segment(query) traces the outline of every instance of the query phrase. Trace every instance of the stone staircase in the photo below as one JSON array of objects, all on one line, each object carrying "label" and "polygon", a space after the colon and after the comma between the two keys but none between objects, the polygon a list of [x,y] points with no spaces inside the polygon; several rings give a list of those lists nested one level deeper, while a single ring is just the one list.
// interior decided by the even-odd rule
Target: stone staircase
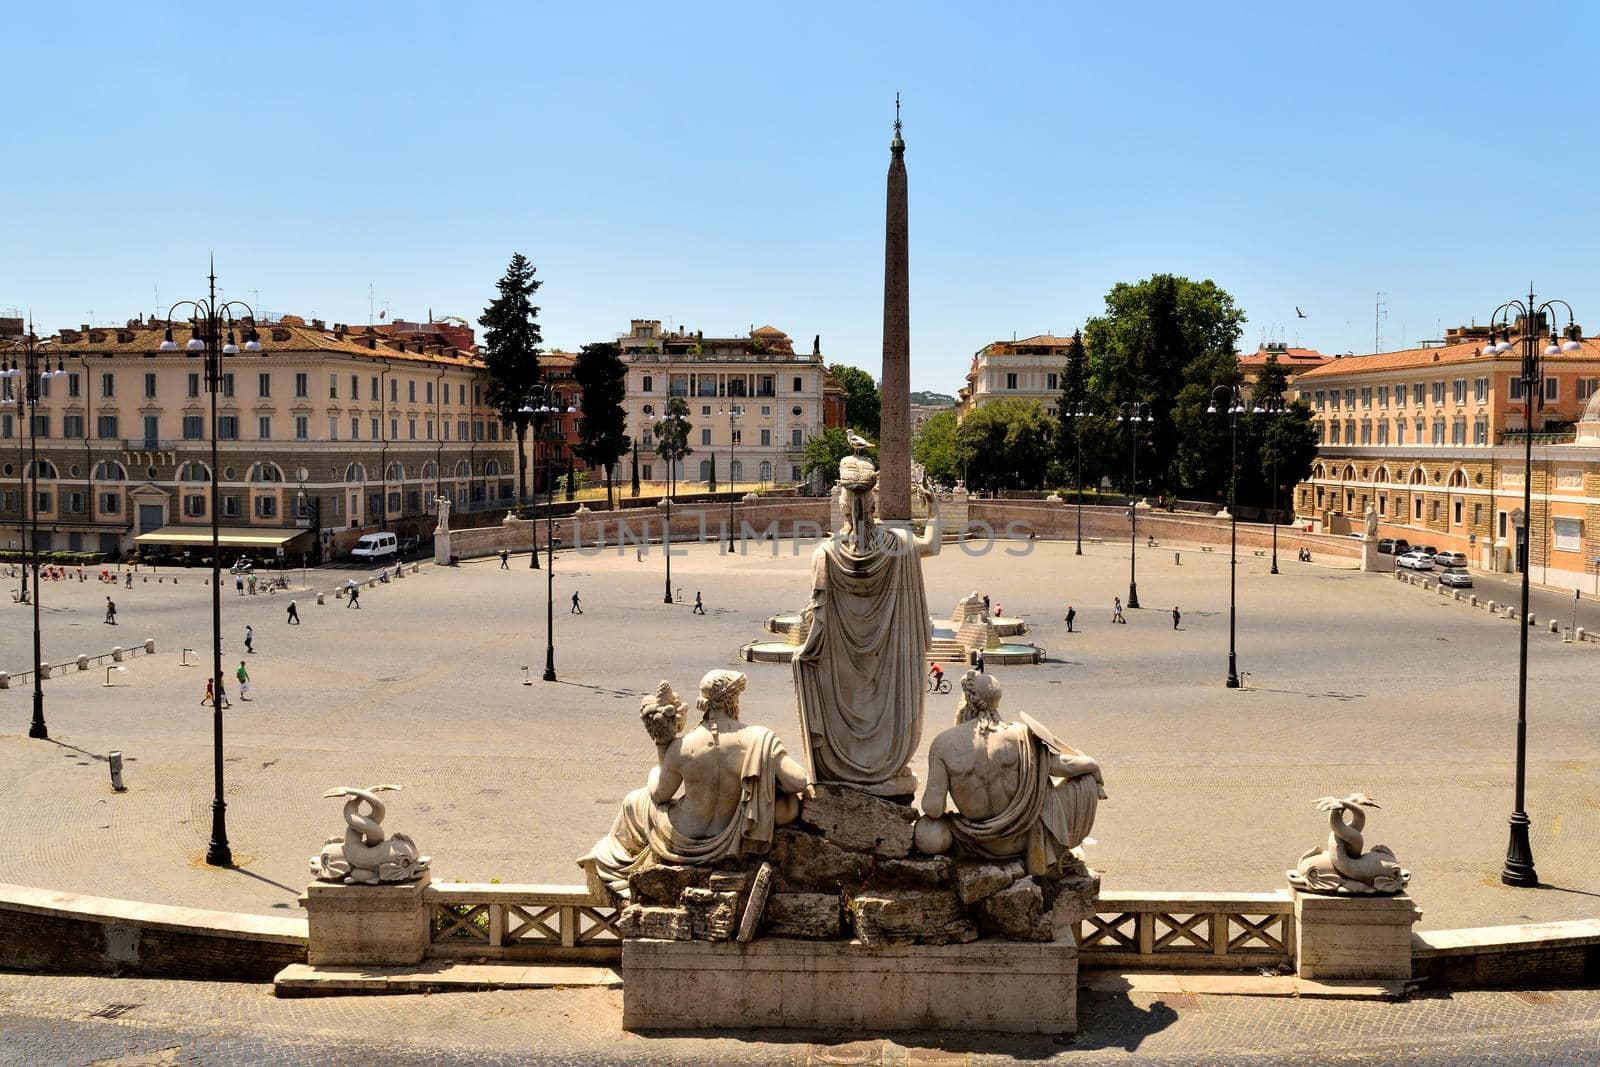
[{"label": "stone staircase", "polygon": [[943,663],[952,663],[965,664],[968,660],[966,649],[958,637],[935,637],[927,656],[929,661],[937,661]]}]

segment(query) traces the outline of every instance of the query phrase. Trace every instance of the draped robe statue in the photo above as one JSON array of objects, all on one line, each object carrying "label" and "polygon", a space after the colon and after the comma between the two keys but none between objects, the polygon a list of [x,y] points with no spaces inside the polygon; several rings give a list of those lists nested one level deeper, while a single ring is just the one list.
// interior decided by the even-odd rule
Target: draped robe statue
[{"label": "draped robe statue", "polygon": [[[1072,851],[1089,835],[1100,799],[1106,798],[1097,761],[1066,746],[1028,715],[1019,723],[1006,723],[999,717],[1000,686],[992,677],[969,670],[961,680],[963,695],[954,726],[940,733],[930,745],[928,783],[922,799],[923,818],[918,821],[915,841],[920,852],[939,855],[957,846],[965,853],[995,860],[1021,858],[1029,875],[1056,875],[1073,862]],[[959,811],[947,810],[946,795],[954,799]]]},{"label": "draped robe statue", "polygon": [[940,540],[935,502],[927,533],[919,538],[911,529],[878,525],[872,514],[877,471],[861,453],[867,443],[851,436],[857,453],[840,461],[844,517],[842,529],[814,551],[810,632],[792,661],[799,711],[814,781],[840,783],[885,797],[912,797],[918,783],[908,764],[920,741],[927,651],[932,637],[919,556],[937,553]]}]

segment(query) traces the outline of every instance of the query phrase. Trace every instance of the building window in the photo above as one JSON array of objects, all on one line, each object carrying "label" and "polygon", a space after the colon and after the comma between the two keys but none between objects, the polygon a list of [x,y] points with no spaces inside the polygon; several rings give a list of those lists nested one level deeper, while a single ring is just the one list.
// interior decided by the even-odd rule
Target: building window
[{"label": "building window", "polygon": [[360,421],[358,416],[352,416],[350,420],[350,436],[351,440],[359,440],[359,433]]},{"label": "building window", "polygon": [[1488,377],[1479,377],[1474,380],[1474,398],[1477,403],[1486,403],[1488,398]]},{"label": "building window", "polygon": [[1451,429],[1451,445],[1464,445],[1466,442],[1466,423],[1464,418],[1459,417],[1452,420]]},{"label": "building window", "polygon": [[52,501],[52,493],[42,490],[36,493],[35,500],[35,512],[50,512],[53,510]]},{"label": "building window", "polygon": [[330,399],[338,399],[338,376],[336,372],[329,372],[328,395]]},{"label": "building window", "polygon": [[1415,520],[1421,520],[1423,513],[1423,496],[1419,493],[1414,493],[1413,500],[1414,506],[1413,511]]},{"label": "building window", "polygon": [[219,416],[218,421],[218,438],[224,440],[234,440],[238,438],[238,421],[237,416]]},{"label": "building window", "polygon": [[1452,400],[1454,404],[1459,405],[1464,404],[1466,400],[1466,379],[1457,379],[1452,382]]},{"label": "building window", "polygon": [[1006,389],[1011,390],[1015,390],[1017,386],[1018,377],[1016,373],[1006,373]]},{"label": "building window", "polygon": [[151,371],[144,374],[144,397],[151,400],[157,396],[157,375]]},{"label": "building window", "polygon": [[1354,409],[1356,392],[1355,387],[1344,389],[1344,395],[1345,407],[1348,409]]},{"label": "building window", "polygon": [[1498,531],[1497,536],[1502,539],[1506,538],[1507,530],[1507,512],[1501,510],[1498,514]]},{"label": "building window", "polygon": [[408,440],[416,440],[416,420],[413,418],[408,418]]},{"label": "building window", "polygon": [[98,415],[97,420],[97,438],[103,440],[109,440],[118,438],[118,417],[114,415]]},{"label": "building window", "polygon": [[641,479],[646,482],[653,482],[653,465],[648,463],[641,464]]},{"label": "building window", "polygon": [[380,421],[377,416],[370,417],[370,436],[372,440],[379,440],[381,436]]},{"label": "building window", "polygon": [[1326,395],[1324,390],[1317,390],[1315,393],[1315,405],[1318,411],[1324,410],[1326,406]]},{"label": "building window", "polygon": [[1372,427],[1370,420],[1363,419],[1360,425],[1360,443],[1366,445],[1371,443]]},{"label": "building window", "polygon": [[269,372],[258,372],[258,396],[261,398],[270,398],[271,394],[271,376]]},{"label": "building window", "polygon": [[1474,419],[1473,434],[1473,443],[1477,445],[1483,445],[1488,443],[1488,420],[1487,416],[1479,416]]},{"label": "building window", "polygon": [[204,435],[204,420],[202,415],[184,415],[182,419],[182,432],[184,440],[201,440]]},{"label": "building window", "polygon": [[309,375],[305,372],[297,372],[295,375],[295,397],[304,399],[308,397],[309,393]]},{"label": "building window", "polygon": [[389,379],[390,390],[389,401],[392,403],[398,403],[398,379]]},{"label": "building window", "polygon": [[1380,420],[1377,425],[1377,444],[1381,446],[1388,444],[1389,430],[1389,424],[1387,420]]},{"label": "building window", "polygon": [[793,379],[793,392],[799,393],[803,391],[803,379],[796,375]]},{"label": "building window", "polygon": [[1569,552],[1578,552],[1582,550],[1582,519],[1557,517],[1552,520],[1553,532],[1553,546],[1556,551]]},{"label": "building window", "polygon": [[101,492],[99,496],[99,513],[106,515],[114,515],[119,513],[121,509],[121,497],[119,492]]},{"label": "building window", "polygon": [[1432,403],[1436,406],[1441,406],[1444,401],[1444,381],[1436,381],[1432,383],[1431,391]]},{"label": "building window", "polygon": [[64,494],[63,501],[63,514],[83,514],[85,507],[84,493],[80,491],[69,491]]},{"label": "building window", "polygon": [[742,430],[734,429],[731,432],[732,438],[731,443],[735,446],[742,445]]},{"label": "building window", "polygon": [[269,440],[271,437],[271,420],[270,416],[258,416],[258,438],[262,440]]},{"label": "building window", "polygon": [[[80,380],[77,372],[69,372],[67,385],[69,398],[76,398],[80,396]],[[9,383],[8,382],[5,394],[8,399],[10,395]]]},{"label": "building window", "polygon": [[103,372],[101,375],[101,396],[104,398],[112,398],[115,394],[114,385],[115,381],[114,374],[110,372]]},{"label": "building window", "polygon": [[790,440],[790,446],[797,449],[804,446],[803,437],[803,430],[797,427],[791,429]]},{"label": "building window", "polygon": [[1361,388],[1361,401],[1363,410],[1372,408],[1373,391],[1371,386],[1366,386]]},{"label": "building window", "polygon": [[1377,392],[1377,403],[1380,408],[1388,408],[1389,388],[1387,385],[1378,387]]},{"label": "building window", "polygon": [[713,432],[708,428],[701,428],[700,433],[702,446],[710,446],[712,442],[711,433]]},{"label": "building window", "polygon": [[1509,380],[1509,386],[1508,395],[1510,400],[1522,400],[1524,396],[1523,382],[1520,376],[1512,376]]},{"label": "building window", "polygon": [[802,468],[798,465],[791,465],[791,481],[796,482],[800,482],[802,479]]},{"label": "building window", "polygon": [[470,431],[468,420],[459,418],[456,422],[457,440],[462,441],[468,440]]},{"label": "building window", "polygon": [[1046,374],[1047,382],[1047,389],[1054,391],[1058,388],[1058,374],[1054,372],[1050,372]]},{"label": "building window", "polygon": [[295,438],[298,440],[309,440],[309,417],[304,415],[297,415],[295,418]]},{"label": "building window", "polygon": [[434,401],[434,383],[432,380],[425,382],[425,403],[432,404]]},{"label": "building window", "polygon": [[771,430],[767,428],[760,429],[760,445],[763,447],[770,447],[771,443]]},{"label": "building window", "polygon": [[200,395],[200,375],[197,373],[189,373],[187,377],[187,396],[194,399]]},{"label": "building window", "polygon": [[1331,409],[1337,411],[1340,407],[1340,392],[1337,390],[1331,390],[1329,397],[1329,405]]},{"label": "building window", "polygon": [[[84,439],[84,416],[68,414],[63,416],[63,437],[71,439]],[[10,436],[9,431],[5,436]]]},{"label": "building window", "polygon": [[371,376],[369,383],[370,388],[369,393],[370,400],[376,401],[380,399],[380,393],[379,380],[378,376]]},{"label": "building window", "polygon": [[1329,444],[1340,444],[1341,424],[1336,421],[1331,421],[1328,425],[1329,439]]},{"label": "building window", "polygon": [[275,518],[277,511],[277,499],[273,496],[267,495],[255,496],[254,503],[254,513],[257,518],[266,519]]},{"label": "building window", "polygon": [[50,420],[48,414],[33,414],[30,423],[30,436],[42,438],[48,438],[50,434]]},{"label": "building window", "polygon": [[1544,398],[1546,402],[1558,401],[1559,397],[1559,392],[1558,379],[1552,376],[1544,378]]},{"label": "building window", "polygon": [[1482,504],[1478,503],[1474,503],[1472,513],[1472,525],[1475,527],[1481,525],[1482,517]]},{"label": "building window", "polygon": [[1412,390],[1412,398],[1414,405],[1421,407],[1424,404],[1426,387],[1424,383],[1419,382],[1413,383]]},{"label": "building window", "polygon": [[1406,438],[1406,424],[1404,419],[1397,419],[1395,424],[1396,432],[1396,445],[1404,445]]},{"label": "building window", "polygon": [[408,402],[412,403],[416,403],[416,381],[413,379],[408,380]]},{"label": "building window", "polygon": [[1460,526],[1463,518],[1464,503],[1461,499],[1457,499],[1453,501],[1453,525]]},{"label": "building window", "polygon": [[239,498],[235,495],[225,495],[220,498],[220,509],[221,517],[228,518],[238,518],[240,513]]},{"label": "building window", "polygon": [[1577,400],[1584,401],[1592,397],[1600,386],[1600,378],[1578,378],[1577,383]]},{"label": "building window", "polygon": [[434,440],[434,422],[430,417],[425,423],[426,440]]},{"label": "building window", "polygon": [[350,377],[350,398],[353,402],[359,400],[359,377],[353,373]]},{"label": "building window", "polygon": [[391,416],[389,430],[389,440],[394,440],[398,439],[398,419]]},{"label": "building window", "polygon": [[328,418],[328,440],[337,440],[338,424],[338,417],[331,414]]},{"label": "building window", "polygon": [[1432,426],[1432,432],[1431,443],[1434,445],[1443,445],[1445,434],[1444,432],[1445,428],[1443,419],[1434,419]]},{"label": "building window", "polygon": [[233,398],[235,394],[235,387],[234,374],[230,372],[222,374],[221,391],[222,396],[226,398]]}]

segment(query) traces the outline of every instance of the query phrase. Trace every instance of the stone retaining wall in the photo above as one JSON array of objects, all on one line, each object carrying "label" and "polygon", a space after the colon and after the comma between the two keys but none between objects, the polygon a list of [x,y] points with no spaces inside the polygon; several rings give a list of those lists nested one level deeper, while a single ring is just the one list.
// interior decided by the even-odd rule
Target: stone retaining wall
[{"label": "stone retaining wall", "polygon": [[259,916],[151,904],[0,884],[0,968],[33,972],[125,975],[239,981],[268,981],[286,965],[306,962],[307,921],[302,918]]}]

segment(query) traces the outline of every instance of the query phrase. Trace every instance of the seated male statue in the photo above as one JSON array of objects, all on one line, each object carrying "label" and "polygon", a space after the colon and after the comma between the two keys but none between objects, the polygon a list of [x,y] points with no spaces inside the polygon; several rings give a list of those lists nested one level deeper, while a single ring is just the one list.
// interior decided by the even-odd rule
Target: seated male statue
[{"label": "seated male statue", "polygon": [[743,673],[714,669],[701,679],[697,707],[702,717],[699,724],[683,733],[687,707],[664,681],[641,705],[641,717],[657,748],[657,766],[651,770],[645,786],[627,795],[609,833],[578,863],[591,868],[612,891],[627,899],[629,875],[647,863],[708,866],[727,860],[763,854],[771,847],[774,827],[794,821],[799,811],[799,795],[809,785],[807,775],[771,730],[739,722],[739,696],[748,681]]},{"label": "seated male statue", "polygon": [[[915,827],[916,847],[925,854],[943,854],[958,846],[965,853],[992,860],[1021,859],[1029,875],[1059,875],[1075,864],[1073,852],[1090,833],[1099,799],[1106,799],[1098,761],[1065,746],[1040,724],[1025,714],[1022,722],[1004,722],[999,715],[1001,688],[992,676],[969,670],[961,679],[962,695],[953,726],[936,735],[930,746],[927,783],[921,800],[924,814]],[[956,810],[947,809],[947,796],[955,801]]]}]

